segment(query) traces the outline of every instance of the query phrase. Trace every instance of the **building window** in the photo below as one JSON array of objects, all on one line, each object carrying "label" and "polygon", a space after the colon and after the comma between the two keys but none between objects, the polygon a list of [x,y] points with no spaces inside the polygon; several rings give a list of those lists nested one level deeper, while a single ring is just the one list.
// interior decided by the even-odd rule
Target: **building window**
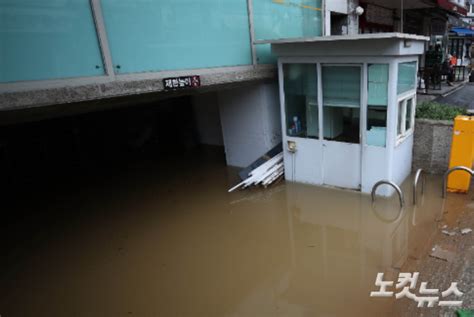
[{"label": "building window", "polygon": [[367,129],[366,133],[367,137],[367,145],[373,146],[384,147],[386,146],[387,115],[388,95],[389,64],[368,64],[368,97],[367,120]]},{"label": "building window", "polygon": [[413,98],[406,100],[405,122],[405,131],[409,131],[411,130],[413,125],[412,120],[413,107],[413,103],[414,99]]},{"label": "building window", "polygon": [[386,147],[387,115],[387,106],[370,106],[369,104],[367,111],[367,145],[371,146]]},{"label": "building window", "polygon": [[285,107],[286,119],[286,130],[287,136],[293,137],[312,138],[319,138],[319,117],[318,112],[317,83],[317,68],[316,64],[283,64],[284,82]]},{"label": "building window", "polygon": [[414,89],[416,88],[417,65],[417,62],[407,62],[403,63],[399,63],[398,68],[398,75],[397,92],[399,95]]},{"label": "building window", "polygon": [[322,70],[323,98],[323,118],[324,138],[325,140],[349,143],[360,144],[360,105],[361,83],[361,66],[349,66],[323,65]]},{"label": "building window", "polygon": [[398,138],[402,137],[403,133],[403,126],[404,108],[404,101],[400,101],[399,104],[398,111],[397,130],[397,138]]},{"label": "building window", "polygon": [[413,131],[414,126],[415,106],[415,95],[411,95],[411,96],[399,101],[398,113],[397,128],[397,139],[400,140],[411,134]]}]

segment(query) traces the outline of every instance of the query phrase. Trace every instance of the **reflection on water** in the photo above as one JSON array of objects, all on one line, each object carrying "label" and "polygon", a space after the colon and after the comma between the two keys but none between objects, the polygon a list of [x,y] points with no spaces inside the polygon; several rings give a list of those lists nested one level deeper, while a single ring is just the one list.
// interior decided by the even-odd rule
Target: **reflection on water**
[{"label": "reflection on water", "polygon": [[163,159],[159,162],[144,162],[108,177],[99,177],[99,181],[59,189],[34,202],[20,202],[10,207],[12,212],[24,214],[33,207],[36,219],[19,238],[25,219],[11,224],[1,237],[11,242],[5,243],[3,269],[0,275],[0,313],[5,316],[321,316],[387,316],[391,309],[391,299],[369,299],[377,273],[382,272],[394,279],[405,263],[427,249],[445,209],[455,210],[464,204],[464,196],[451,196],[446,207],[440,197],[440,180],[429,177],[423,198],[415,209],[411,204],[410,183],[405,184],[407,207],[400,211],[397,198],[379,200],[372,206],[370,196],[352,192],[287,183],[281,183],[266,190],[256,189],[228,194],[227,188],[236,181],[236,170],[223,166],[222,152],[194,156],[193,164],[189,164],[188,157]]}]

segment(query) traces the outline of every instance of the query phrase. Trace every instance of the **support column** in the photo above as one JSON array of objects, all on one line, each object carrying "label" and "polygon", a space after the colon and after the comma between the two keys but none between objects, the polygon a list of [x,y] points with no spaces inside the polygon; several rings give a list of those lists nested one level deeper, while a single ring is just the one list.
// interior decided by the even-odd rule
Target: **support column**
[{"label": "support column", "polygon": [[276,83],[262,83],[251,86],[247,86],[230,90],[226,90],[218,92],[218,97],[221,121],[227,164],[231,166],[241,167],[245,167],[249,165],[276,145],[281,142],[281,126],[280,111],[278,93],[278,88]]},{"label": "support column", "polygon": [[359,34],[359,16],[355,14],[354,13],[355,9],[359,6],[359,0],[348,0],[348,35],[354,35]]}]

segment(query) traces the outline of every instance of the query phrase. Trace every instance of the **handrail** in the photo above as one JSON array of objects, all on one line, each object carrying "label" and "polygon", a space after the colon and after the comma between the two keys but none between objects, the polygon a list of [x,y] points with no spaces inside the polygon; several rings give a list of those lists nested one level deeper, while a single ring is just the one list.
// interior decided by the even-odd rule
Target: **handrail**
[{"label": "handrail", "polygon": [[474,172],[469,168],[462,166],[456,166],[451,168],[444,174],[443,181],[443,187],[442,198],[445,198],[447,193],[447,179],[450,174],[455,171],[464,171],[468,173],[472,176],[474,176]]},{"label": "handrail", "polygon": [[404,201],[404,196],[400,187],[393,182],[392,182],[388,180],[382,180],[378,182],[373,186],[371,194],[372,198],[372,202],[376,201],[375,200],[375,194],[378,187],[384,184],[392,186],[397,192],[399,196],[399,200],[400,202],[401,208],[403,208],[405,204]]},{"label": "handrail", "polygon": [[418,169],[415,175],[414,181],[413,184],[413,204],[416,205],[417,203],[417,189],[420,176],[423,175],[422,186],[421,193],[424,194],[424,190],[426,179],[425,173],[424,173],[423,169]]}]

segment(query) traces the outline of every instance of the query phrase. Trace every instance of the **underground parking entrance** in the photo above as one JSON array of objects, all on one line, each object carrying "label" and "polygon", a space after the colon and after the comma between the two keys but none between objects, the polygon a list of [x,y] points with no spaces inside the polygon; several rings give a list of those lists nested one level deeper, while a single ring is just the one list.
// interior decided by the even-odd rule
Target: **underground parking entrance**
[{"label": "underground parking entrance", "polygon": [[280,142],[281,137],[276,83],[256,83],[208,90],[197,93],[187,94],[182,92],[157,95],[134,96],[74,104],[32,109],[25,111],[5,112],[0,119],[0,150],[4,188],[9,189],[17,182],[38,180],[44,185],[53,181],[54,177],[65,177],[72,181],[73,176],[102,173],[115,169],[113,173],[144,160],[160,162],[169,158],[172,162],[178,159],[186,160],[185,165],[195,165],[206,152],[214,152],[219,158],[215,163],[222,166],[245,167]]},{"label": "underground parking entrance", "polygon": [[[379,199],[373,206],[370,197],[354,192],[282,182],[266,189],[256,188],[229,194],[226,190],[238,180],[238,159],[243,167],[262,153],[246,155],[245,148],[259,148],[254,142],[256,127],[263,126],[258,113],[268,113],[269,96],[257,90],[254,96],[261,99],[259,111],[240,111],[248,105],[256,106],[248,100],[250,92],[230,91],[166,99],[155,103],[2,127],[2,168],[3,216],[1,228],[0,314],[7,316],[130,316],[212,316],[233,315],[253,316],[278,315],[383,316],[392,311],[392,301],[388,299],[373,300],[369,296],[378,272],[384,272],[386,279],[394,279],[408,264],[413,265],[430,245],[430,239],[445,219],[455,218],[465,206],[465,198],[452,196],[444,202],[439,195],[440,179],[429,176],[424,195],[417,206],[408,205],[401,211],[396,196],[389,200]],[[410,193],[410,182],[401,187],[405,193]],[[263,137],[269,148],[274,144]]]},{"label": "underground parking entrance", "polygon": [[[2,163],[3,184],[6,189],[31,183],[36,189],[38,185],[47,186],[65,182],[74,183],[84,176],[93,183],[97,175],[100,179],[109,173],[114,174],[149,161],[163,162],[170,158],[187,158],[190,164],[199,157],[199,153],[210,151],[218,154],[217,164],[224,166],[225,162],[222,135],[218,110],[208,106],[205,112],[200,114],[198,120],[193,107],[192,97],[186,96],[158,102],[151,105],[136,105],[130,107],[27,123],[5,126],[1,127]],[[205,120],[203,134],[198,134],[200,120]]]}]

